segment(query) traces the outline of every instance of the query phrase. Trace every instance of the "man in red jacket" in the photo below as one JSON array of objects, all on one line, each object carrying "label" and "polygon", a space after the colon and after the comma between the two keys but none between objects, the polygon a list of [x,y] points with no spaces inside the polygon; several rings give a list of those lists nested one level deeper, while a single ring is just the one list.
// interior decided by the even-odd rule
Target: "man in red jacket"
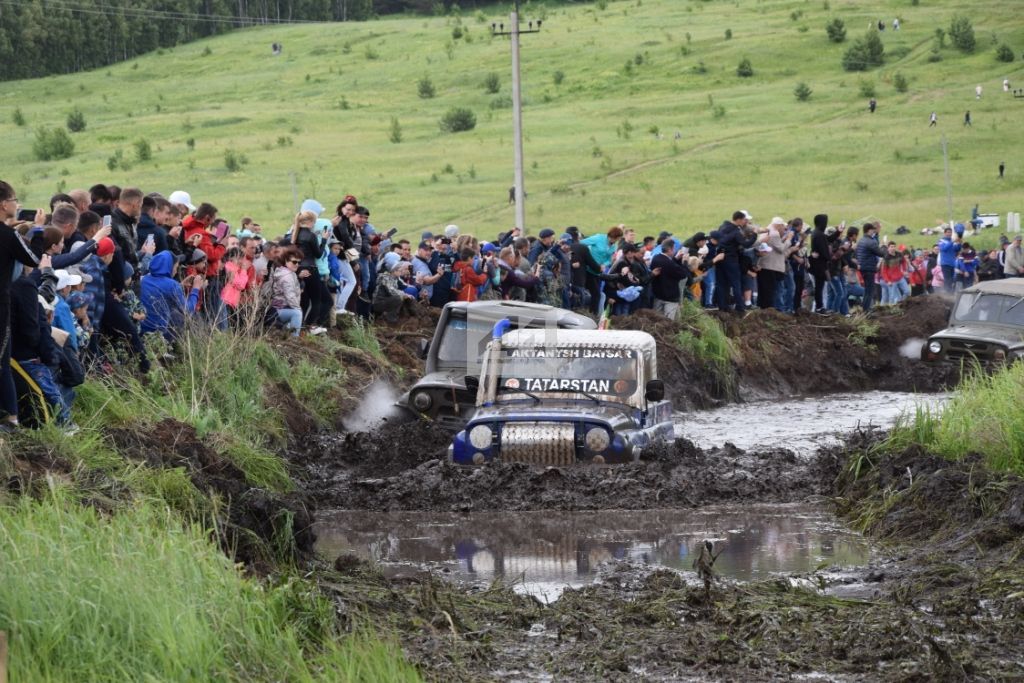
[{"label": "man in red jacket", "polygon": [[185,218],[183,222],[186,244],[191,248],[197,248],[207,255],[207,267],[206,271],[207,287],[203,299],[204,303],[203,308],[210,321],[215,323],[219,329],[227,329],[227,316],[220,298],[220,292],[224,282],[220,275],[222,258],[227,248],[222,242],[228,235],[223,235],[220,241],[216,241],[213,225],[215,225],[218,211],[216,207],[208,203],[201,203],[193,214]]}]

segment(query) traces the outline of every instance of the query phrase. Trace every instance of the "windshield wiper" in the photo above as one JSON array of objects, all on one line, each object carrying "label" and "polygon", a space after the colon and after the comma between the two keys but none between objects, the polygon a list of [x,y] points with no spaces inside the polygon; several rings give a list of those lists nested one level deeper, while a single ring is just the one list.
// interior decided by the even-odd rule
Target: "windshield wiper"
[{"label": "windshield wiper", "polygon": [[505,392],[520,393],[524,394],[533,399],[538,404],[542,403],[542,399],[538,396],[528,391],[524,390],[520,388],[515,388],[503,385],[496,388],[500,392]]},{"label": "windshield wiper", "polygon": [[601,399],[587,392],[583,391],[579,391],[575,393],[579,393],[594,401],[595,403],[599,404],[601,403]]},{"label": "windshield wiper", "polygon": [[1004,313],[1007,313],[1012,310],[1018,305],[1023,302],[1024,302],[1024,297],[1022,297],[1019,299],[1013,304],[1004,311]]}]

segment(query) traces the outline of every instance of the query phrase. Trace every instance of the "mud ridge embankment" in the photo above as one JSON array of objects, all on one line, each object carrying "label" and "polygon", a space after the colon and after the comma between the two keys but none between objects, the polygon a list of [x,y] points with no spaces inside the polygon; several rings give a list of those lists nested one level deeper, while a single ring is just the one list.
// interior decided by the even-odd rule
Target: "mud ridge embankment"
[{"label": "mud ridge embankment", "polygon": [[639,463],[605,467],[534,467],[519,463],[491,462],[485,466],[469,468],[448,463],[445,452],[449,435],[423,422],[391,427],[374,435],[351,436],[341,439],[325,439],[307,449],[306,463],[312,494],[321,507],[374,510],[436,510],[440,511],[645,509],[689,507],[728,502],[798,502],[825,493],[838,471],[838,461],[830,454],[805,461],[784,448],[748,452],[730,445],[705,451],[684,438],[647,450]]},{"label": "mud ridge embankment", "polygon": [[702,334],[701,330],[670,320],[650,310],[612,319],[614,329],[640,329],[651,333],[658,342],[659,372],[678,411],[712,407],[737,400],[764,399],[854,391],[883,390],[934,392],[955,386],[959,380],[959,368],[927,365],[918,360],[916,344],[947,325],[951,302],[939,296],[913,297],[896,306],[879,308],[869,317],[818,316],[802,313],[794,317],[771,310],[754,310],[741,318],[731,314],[707,313],[717,320],[731,347],[729,362],[723,367],[708,362],[680,344],[680,333]]}]

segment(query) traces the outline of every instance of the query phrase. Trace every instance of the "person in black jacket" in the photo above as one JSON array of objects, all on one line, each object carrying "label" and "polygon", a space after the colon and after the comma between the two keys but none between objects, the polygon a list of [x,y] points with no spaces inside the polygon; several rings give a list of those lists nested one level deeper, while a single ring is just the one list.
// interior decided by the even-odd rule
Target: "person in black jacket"
[{"label": "person in black jacket", "polygon": [[879,265],[879,260],[885,258],[886,252],[878,243],[877,235],[879,228],[879,224],[868,222],[863,225],[864,234],[857,242],[855,251],[858,268],[863,280],[864,292],[862,299],[862,307],[865,312],[869,312],[874,302],[876,283],[876,276]]},{"label": "person in black jacket", "polygon": [[811,249],[809,263],[809,269],[814,279],[814,288],[815,311],[821,314],[827,314],[824,304],[823,296],[825,287],[829,280],[829,274],[828,270],[831,257],[831,251],[828,238],[825,233],[829,217],[825,214],[819,214],[814,217],[814,229],[811,236]]},{"label": "person in black jacket", "polygon": [[681,263],[676,252],[674,238],[666,237],[661,243],[661,253],[655,256],[651,262],[651,272],[655,273],[652,283],[652,291],[654,299],[654,309],[658,311],[670,319],[675,320],[679,309],[681,290],[680,283],[687,283],[692,276],[688,266]]},{"label": "person in black jacket", "polygon": [[745,310],[743,288],[743,272],[741,264],[741,257],[744,251],[752,246],[756,240],[756,233],[745,234],[743,229],[747,226],[752,217],[747,211],[734,211],[731,221],[724,221],[718,229],[718,245],[715,259],[716,271],[715,279],[718,295],[718,304],[721,311],[733,310],[730,306],[730,293],[735,312],[742,314]]},{"label": "person in black jacket", "polygon": [[43,255],[38,263],[42,284],[38,286],[31,270],[26,270],[11,286],[11,357],[17,364],[16,370],[27,374],[26,383],[34,383],[45,399],[53,408],[58,423],[72,430],[78,430],[71,421],[70,407],[67,403],[54,374],[54,369],[60,367],[62,360],[60,350],[52,336],[48,310],[52,310],[52,302],[56,296],[57,277],[52,270],[49,255]]},{"label": "person in black jacket", "polygon": [[137,188],[125,188],[121,193],[117,203],[117,207],[111,212],[111,237],[120,249],[125,262],[132,266],[135,272],[139,272],[139,263],[136,228],[142,210],[143,192]]},{"label": "person in black jacket", "polygon": [[587,309],[591,307],[594,297],[600,296],[599,279],[592,273],[599,273],[601,269],[600,265],[593,257],[588,246],[580,242],[578,237],[567,231],[565,235],[569,236],[571,240],[569,244],[570,264],[571,273],[570,280],[571,299],[573,308]]},{"label": "person in black jacket", "polygon": [[11,351],[10,304],[10,289],[16,266],[32,268],[37,266],[39,260],[20,236],[9,224],[16,217],[18,209],[18,201],[13,187],[0,179],[0,409],[7,414],[0,423],[0,431],[12,431],[18,424],[17,397],[9,360]]}]

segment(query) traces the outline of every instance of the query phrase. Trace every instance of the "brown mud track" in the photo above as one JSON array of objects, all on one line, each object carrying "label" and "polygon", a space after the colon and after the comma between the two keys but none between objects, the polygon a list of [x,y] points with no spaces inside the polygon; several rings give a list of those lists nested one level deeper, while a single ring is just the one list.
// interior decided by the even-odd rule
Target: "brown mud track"
[{"label": "brown mud track", "polygon": [[797,502],[826,492],[838,472],[838,461],[830,452],[806,462],[783,448],[748,453],[731,445],[706,451],[683,439],[648,449],[640,463],[603,467],[538,468],[518,463],[492,462],[482,467],[466,467],[448,463],[445,450],[451,435],[424,423],[411,423],[381,430],[372,435],[350,435],[342,439],[325,439],[309,444],[303,455],[293,455],[293,461],[302,461],[307,469],[310,492],[321,507],[374,510],[427,510],[450,511],[493,510],[574,510],[678,508],[729,502]]},{"label": "brown mud track", "polygon": [[[919,451],[881,455],[877,435],[858,433],[845,445],[821,450],[817,460],[831,463],[820,475],[835,474],[834,464],[862,461],[859,479],[846,467],[824,487],[838,499],[840,512],[878,538],[898,543],[885,546],[872,566],[858,570],[873,591],[867,599],[844,599],[823,590],[843,581],[828,571],[743,584],[718,580],[707,595],[692,574],[612,562],[602,568],[599,581],[581,589],[567,589],[557,601],[546,606],[500,582],[487,587],[459,588],[424,570],[386,580],[376,568],[347,555],[320,572],[322,589],[335,599],[340,615],[356,624],[364,614],[396,630],[404,651],[429,681],[524,680],[549,677],[577,681],[676,680],[791,680],[807,676],[825,680],[927,681],[936,680],[1019,680],[1024,669],[1024,569],[1018,560],[1024,549],[1024,483],[1017,477],[984,472],[977,462],[953,463]],[[676,444],[689,457],[698,457],[689,446]]]}]

